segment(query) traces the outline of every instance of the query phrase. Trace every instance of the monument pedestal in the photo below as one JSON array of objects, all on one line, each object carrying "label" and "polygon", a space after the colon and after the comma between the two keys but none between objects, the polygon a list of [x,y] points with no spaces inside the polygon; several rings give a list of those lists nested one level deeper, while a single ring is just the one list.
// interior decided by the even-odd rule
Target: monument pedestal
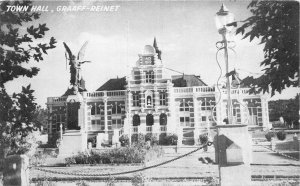
[{"label": "monument pedestal", "polygon": [[68,130],[64,133],[66,134],[63,134],[61,143],[59,147],[59,157],[65,157],[70,156],[79,152],[81,152],[87,150],[87,134],[82,132],[78,130]]},{"label": "monument pedestal", "polygon": [[215,152],[215,161],[219,164],[219,168],[220,186],[232,186],[236,185],[243,186],[251,186],[251,171],[250,164],[252,161],[252,146],[250,134],[249,134],[247,125],[217,125],[217,134],[214,140]]}]

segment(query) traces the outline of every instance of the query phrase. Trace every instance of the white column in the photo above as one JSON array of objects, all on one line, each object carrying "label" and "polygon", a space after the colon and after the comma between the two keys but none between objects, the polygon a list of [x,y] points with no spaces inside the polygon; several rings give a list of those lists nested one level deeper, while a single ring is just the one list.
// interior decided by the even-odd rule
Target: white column
[{"label": "white column", "polygon": [[86,118],[87,112],[87,108],[86,101],[84,101],[80,103],[80,107],[78,111],[78,119],[79,125],[81,128],[80,130],[82,134],[84,132],[87,130],[86,124],[88,122],[86,121],[87,117]]},{"label": "white column", "polygon": [[104,100],[104,114],[105,128],[105,133],[109,132],[108,131],[108,123],[107,119],[108,121],[107,116],[107,98],[104,98],[103,102]]},{"label": "white column", "polygon": [[[51,114],[49,118],[48,125],[48,134],[52,134],[52,130],[53,118],[52,114],[53,110],[52,105],[49,105],[49,113]],[[65,121],[66,123],[66,118]],[[66,125],[67,127],[67,124]]]},{"label": "white column", "polygon": [[[125,123],[124,121],[124,133],[129,135],[127,136],[130,136],[131,132],[132,124],[131,109],[133,103],[132,100],[133,100],[132,97],[133,96],[131,92],[128,92],[127,97],[128,100],[127,101],[128,105],[127,103],[127,111],[126,116],[127,122]],[[130,137],[129,139],[131,139]]]},{"label": "white column", "polygon": [[193,95],[194,112],[194,128],[195,126],[194,133],[194,141],[195,143],[193,144],[197,145],[198,143],[199,136],[200,132],[199,129],[200,131],[200,127],[199,124],[200,126],[199,116],[199,112],[198,107],[199,109],[199,104],[197,100],[197,96],[195,95]]},{"label": "white column", "polygon": [[159,116],[159,113],[155,113],[154,116],[154,125],[152,127],[152,133],[155,134],[159,134],[160,132]]},{"label": "white column", "polygon": [[157,112],[159,105],[159,93],[156,89],[154,92],[154,101],[153,99],[155,106],[155,111]]},{"label": "white column", "polygon": [[138,128],[138,133],[146,134],[146,115],[148,114],[144,113],[142,113],[138,116],[140,116],[140,124]]},{"label": "white column", "polygon": [[245,118],[245,113],[244,115],[245,111],[245,103],[242,101],[241,100],[240,107],[240,112],[241,124],[245,124],[245,122],[243,121],[247,120]]},{"label": "white column", "polygon": [[140,89],[140,96],[141,100],[140,98],[141,104],[141,109],[143,110],[145,107],[145,103],[146,97],[145,96],[144,89],[142,86]]},{"label": "white column", "polygon": [[269,123],[269,112],[268,101],[266,97],[265,102],[266,107],[265,105],[266,119],[266,127],[269,128],[270,127],[271,128],[270,124]]},{"label": "white column", "polygon": [[167,93],[168,97],[167,101],[168,105],[168,110],[169,108],[170,115],[167,119],[167,133],[175,133],[177,127],[178,121],[176,121],[176,110],[175,99],[173,93],[173,86],[171,82],[168,82]]},{"label": "white column", "polygon": [[266,108],[266,98],[262,97],[261,98],[261,105],[262,117],[263,125],[262,127],[266,128],[268,125],[268,120]]}]

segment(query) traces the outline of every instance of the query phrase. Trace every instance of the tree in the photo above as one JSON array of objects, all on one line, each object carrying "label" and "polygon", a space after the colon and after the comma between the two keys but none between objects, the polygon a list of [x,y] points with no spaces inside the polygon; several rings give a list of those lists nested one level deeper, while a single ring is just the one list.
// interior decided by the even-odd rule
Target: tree
[{"label": "tree", "polygon": [[242,33],[244,39],[249,38],[251,42],[254,38],[258,38],[260,40],[260,44],[264,44],[264,59],[261,63],[264,74],[257,78],[249,76],[244,79],[243,83],[251,87],[251,92],[269,92],[271,90],[272,97],[277,92],[281,93],[282,90],[289,86],[296,87],[298,84],[299,72],[299,2],[293,1],[271,1],[253,0],[247,7],[253,15],[242,22],[245,22],[237,29],[236,34]]},{"label": "tree", "polygon": [[[21,2],[17,1],[11,2],[1,2],[0,7],[0,42],[1,46],[0,51],[0,141],[1,157],[5,156],[4,149],[9,149],[11,153],[25,153],[28,149],[28,145],[31,145],[26,141],[26,137],[34,130],[38,127],[36,115],[37,109],[37,105],[34,101],[35,99],[33,95],[34,90],[31,89],[30,85],[23,87],[21,93],[13,93],[13,95],[8,95],[5,88],[5,83],[21,76],[26,76],[30,78],[37,75],[39,69],[36,67],[25,67],[24,64],[32,62],[40,62],[49,49],[55,48],[55,40],[52,36],[48,43],[40,42],[41,38],[45,41],[44,37],[49,28],[44,24],[35,25],[35,20],[39,19],[40,14],[35,12],[30,12],[30,8],[26,11],[8,11],[8,5],[19,6],[32,6],[32,2],[28,1]],[[19,28],[23,28],[27,27],[26,31]]]},{"label": "tree", "polygon": [[270,101],[269,104],[269,115],[270,121],[278,121],[280,117],[283,117],[284,121],[285,119],[286,124],[290,126],[291,124],[298,125],[299,117],[299,94],[297,94],[295,98],[287,100],[282,100]]}]

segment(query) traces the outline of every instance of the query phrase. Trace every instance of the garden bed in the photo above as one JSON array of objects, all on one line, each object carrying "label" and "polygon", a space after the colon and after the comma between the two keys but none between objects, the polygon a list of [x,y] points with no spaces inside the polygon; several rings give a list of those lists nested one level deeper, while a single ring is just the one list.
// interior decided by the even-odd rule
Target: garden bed
[{"label": "garden bed", "polygon": [[66,158],[65,161],[67,165],[81,164],[94,165],[108,164],[112,165],[127,164],[125,165],[135,164],[139,164],[151,161],[163,156],[164,153],[162,148],[158,146],[147,146],[143,144],[144,145],[137,145],[117,148],[115,149],[111,149],[103,151],[92,150],[91,152],[82,152],[78,154],[71,157]]}]

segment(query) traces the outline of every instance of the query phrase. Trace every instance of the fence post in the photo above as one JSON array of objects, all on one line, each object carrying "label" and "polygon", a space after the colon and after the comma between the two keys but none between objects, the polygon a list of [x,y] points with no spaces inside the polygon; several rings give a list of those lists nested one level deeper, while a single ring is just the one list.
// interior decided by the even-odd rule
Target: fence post
[{"label": "fence post", "polygon": [[29,158],[25,155],[14,155],[6,157],[4,164],[3,179],[3,185],[6,186],[29,186]]}]

